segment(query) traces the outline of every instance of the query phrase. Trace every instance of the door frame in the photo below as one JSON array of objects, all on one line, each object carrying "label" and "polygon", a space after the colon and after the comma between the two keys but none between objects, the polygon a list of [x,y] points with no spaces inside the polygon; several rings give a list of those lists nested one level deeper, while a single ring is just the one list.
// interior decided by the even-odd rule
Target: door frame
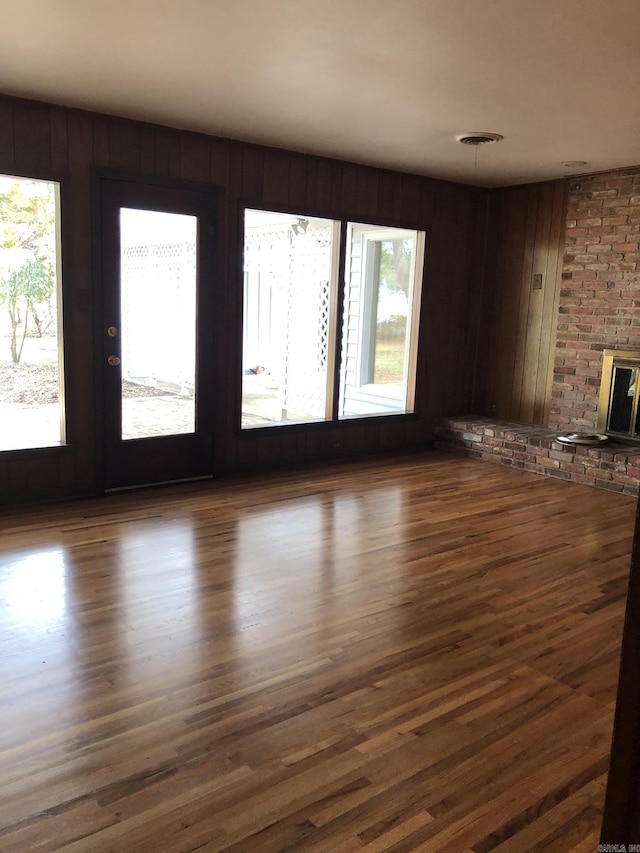
[{"label": "door frame", "polygon": [[[95,460],[97,489],[101,493],[147,487],[163,483],[212,478],[215,474],[214,404],[220,393],[215,364],[215,310],[219,295],[221,267],[219,253],[220,241],[219,234],[222,224],[222,188],[209,184],[124,173],[107,169],[93,169],[92,173],[93,271],[95,301],[94,306],[94,378],[96,446]],[[108,419],[106,408],[105,354],[107,319],[105,308],[107,300],[108,276],[119,264],[120,257],[103,244],[104,229],[103,210],[107,195],[120,189],[125,195],[129,191],[139,199],[150,198],[157,202],[148,209],[163,209],[158,200],[163,194],[197,198],[197,213],[201,227],[198,244],[198,280],[196,318],[196,383],[202,387],[196,395],[196,433],[171,437],[180,440],[195,436],[202,452],[208,455],[207,471],[189,471],[179,475],[173,472],[168,477],[144,478],[144,482],[133,482],[126,478],[116,485],[107,469],[109,432],[106,426]],[[150,442],[162,454],[163,437],[131,441]]]}]

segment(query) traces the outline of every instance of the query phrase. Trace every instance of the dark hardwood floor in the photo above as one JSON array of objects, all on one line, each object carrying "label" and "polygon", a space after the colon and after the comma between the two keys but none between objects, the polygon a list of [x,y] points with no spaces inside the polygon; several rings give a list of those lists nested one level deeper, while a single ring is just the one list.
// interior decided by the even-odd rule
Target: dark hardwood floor
[{"label": "dark hardwood floor", "polygon": [[41,851],[364,851],[510,852],[596,851],[606,782],[635,499],[435,452],[427,455],[176,487],[5,514],[0,523],[0,849],[5,853]]}]

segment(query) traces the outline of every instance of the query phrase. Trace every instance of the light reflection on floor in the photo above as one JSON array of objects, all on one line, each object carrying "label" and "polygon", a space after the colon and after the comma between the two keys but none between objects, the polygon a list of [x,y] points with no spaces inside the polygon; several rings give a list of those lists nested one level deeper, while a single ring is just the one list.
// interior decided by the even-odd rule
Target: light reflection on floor
[{"label": "light reflection on floor", "polygon": [[19,629],[27,629],[31,633],[45,633],[60,625],[66,615],[66,565],[64,548],[53,548],[46,550],[27,554],[3,565],[0,575],[0,607],[4,611],[2,620],[3,624],[10,624]]},{"label": "light reflection on floor", "polygon": [[[0,639],[0,677],[2,685],[2,726],[0,730],[0,750],[49,734],[56,727],[63,727],[68,720],[75,718],[74,708],[79,693],[75,667],[77,641],[75,617],[70,618],[70,574],[66,549],[57,546],[27,553],[14,551],[0,558],[0,624],[2,628]],[[15,703],[15,696],[29,696],[29,701]]]},{"label": "light reflection on floor", "polygon": [[[386,550],[394,545],[390,531],[402,513],[402,494],[399,486],[391,486],[364,498],[346,494],[337,498],[324,495],[311,495],[303,501],[258,509],[239,519],[236,534],[237,542],[233,574],[233,606],[236,623],[236,636],[248,655],[279,638],[287,645],[288,639],[282,625],[290,627],[292,622],[314,626],[310,634],[314,642],[323,637],[318,626],[318,611],[335,613],[344,609],[346,619],[351,606],[372,607],[380,591],[372,588],[365,593],[365,600],[352,600],[350,593],[372,561],[380,559],[381,543]],[[386,538],[383,543],[361,538],[353,532],[368,526],[375,528],[375,518],[385,525]],[[312,653],[311,649],[300,647],[299,655]],[[343,537],[341,530],[350,532]],[[383,594],[389,595],[388,585]]]}]

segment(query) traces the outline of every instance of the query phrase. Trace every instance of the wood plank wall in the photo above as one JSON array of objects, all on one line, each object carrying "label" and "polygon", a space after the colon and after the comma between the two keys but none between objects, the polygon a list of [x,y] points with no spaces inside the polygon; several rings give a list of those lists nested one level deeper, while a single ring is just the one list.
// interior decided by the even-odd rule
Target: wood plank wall
[{"label": "wood plank wall", "polygon": [[[489,232],[481,327],[482,331],[478,364],[476,413],[501,419],[544,425],[548,424],[553,372],[553,362],[564,245],[566,202],[566,182],[558,181],[491,191],[489,202]],[[542,289],[534,289],[534,275],[542,275]]]},{"label": "wood plank wall", "polygon": [[[0,503],[31,502],[94,494],[99,488],[96,475],[101,450],[96,435],[101,402],[94,386],[94,314],[100,302],[100,282],[92,269],[92,169],[109,169],[116,175],[196,182],[220,187],[223,212],[218,245],[221,275],[217,286],[216,357],[219,380],[219,399],[215,437],[215,468],[218,473],[327,458],[354,457],[368,452],[401,450],[430,444],[435,417],[471,409],[480,312],[480,278],[483,265],[487,195],[484,190],[279,150],[264,148],[75,110],[0,96],[0,173],[62,179],[63,230],[63,288],[67,383],[68,447],[0,454]],[[240,433],[236,429],[239,401],[241,352],[241,204],[282,207],[294,212],[425,229],[427,238],[415,416]]]}]

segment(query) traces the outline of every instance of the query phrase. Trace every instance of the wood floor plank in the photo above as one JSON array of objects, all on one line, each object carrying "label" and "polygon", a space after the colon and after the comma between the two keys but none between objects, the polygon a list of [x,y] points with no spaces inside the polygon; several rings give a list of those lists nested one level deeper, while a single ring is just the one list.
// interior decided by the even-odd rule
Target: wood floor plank
[{"label": "wood floor plank", "polygon": [[633,498],[438,453],[194,484],[6,513],[0,526],[0,851],[151,853],[170,851],[433,851],[437,853],[595,849],[604,799],[635,506]]}]

